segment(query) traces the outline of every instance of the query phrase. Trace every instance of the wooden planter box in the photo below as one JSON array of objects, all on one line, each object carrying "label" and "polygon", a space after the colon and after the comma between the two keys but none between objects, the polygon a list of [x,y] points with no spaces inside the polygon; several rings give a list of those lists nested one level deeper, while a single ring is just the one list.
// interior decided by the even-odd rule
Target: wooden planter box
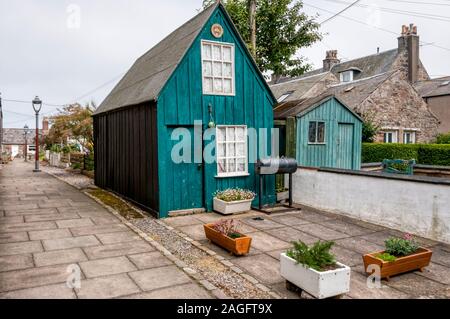
[{"label": "wooden planter box", "polygon": [[235,255],[240,256],[245,255],[249,253],[252,240],[252,238],[241,234],[244,237],[233,239],[229,237],[224,235],[213,228],[213,224],[205,224],[204,227],[206,237],[212,242],[231,252]]},{"label": "wooden planter box", "polygon": [[368,267],[371,265],[378,265],[381,270],[381,278],[384,278],[388,280],[392,276],[403,273],[412,271],[417,270],[423,271],[423,269],[429,265],[431,260],[432,255],[432,251],[425,248],[420,248],[415,254],[403,257],[398,258],[393,262],[387,262],[377,258],[375,256],[379,254],[385,253],[385,251],[368,254],[363,256],[363,259],[366,273],[371,274],[374,270],[368,271]]}]

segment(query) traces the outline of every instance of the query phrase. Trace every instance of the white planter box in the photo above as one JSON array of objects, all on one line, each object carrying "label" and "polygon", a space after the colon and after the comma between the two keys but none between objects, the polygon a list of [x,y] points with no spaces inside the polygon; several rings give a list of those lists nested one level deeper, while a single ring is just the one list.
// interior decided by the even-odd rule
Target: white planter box
[{"label": "white planter box", "polygon": [[277,201],[279,202],[284,201],[289,199],[289,191],[287,191],[283,192],[277,193]]},{"label": "white planter box", "polygon": [[248,200],[239,201],[231,202],[226,202],[216,198],[214,198],[213,207],[214,205],[214,211],[218,212],[224,215],[229,215],[233,214],[246,212],[251,210],[251,204],[253,200],[254,199]]},{"label": "white planter box", "polygon": [[280,258],[281,276],[291,283],[304,290],[313,296],[319,299],[323,299],[338,296],[350,292],[350,278],[351,268],[340,263],[336,264],[344,268],[322,272],[319,272],[313,269],[305,267],[301,264],[297,264],[295,260],[283,253]]}]

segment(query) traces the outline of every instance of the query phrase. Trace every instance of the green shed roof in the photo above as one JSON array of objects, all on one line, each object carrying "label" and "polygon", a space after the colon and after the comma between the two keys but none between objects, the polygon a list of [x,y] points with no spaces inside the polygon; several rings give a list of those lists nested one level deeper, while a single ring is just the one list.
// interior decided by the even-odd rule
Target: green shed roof
[{"label": "green shed roof", "polygon": [[340,98],[335,95],[328,92],[326,92],[323,94],[313,98],[309,98],[301,100],[293,101],[286,103],[280,105],[274,109],[275,119],[284,119],[288,117],[302,117],[323,104],[332,99],[336,99],[340,104],[354,115],[358,120],[363,121],[360,116],[356,113],[348,106]]}]

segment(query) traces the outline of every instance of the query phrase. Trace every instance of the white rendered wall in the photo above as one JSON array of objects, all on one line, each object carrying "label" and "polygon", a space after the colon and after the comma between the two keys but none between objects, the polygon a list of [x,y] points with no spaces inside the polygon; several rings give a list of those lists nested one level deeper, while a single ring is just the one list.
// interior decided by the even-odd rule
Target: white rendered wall
[{"label": "white rendered wall", "polygon": [[450,184],[435,184],[416,181],[409,181],[387,178],[353,175],[345,173],[335,173],[299,168],[293,178],[293,192],[294,202],[327,211],[340,214],[422,236],[427,238],[450,243]]}]

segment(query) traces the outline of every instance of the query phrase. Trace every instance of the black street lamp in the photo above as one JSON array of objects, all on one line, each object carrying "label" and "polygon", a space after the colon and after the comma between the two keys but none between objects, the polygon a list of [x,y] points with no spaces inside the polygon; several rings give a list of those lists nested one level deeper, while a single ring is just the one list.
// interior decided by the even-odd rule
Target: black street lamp
[{"label": "black street lamp", "polygon": [[28,137],[29,129],[28,125],[25,125],[24,128],[24,133],[25,141],[24,152],[25,162],[28,162]]},{"label": "black street lamp", "polygon": [[36,128],[35,149],[35,168],[32,172],[40,172],[39,165],[39,113],[41,109],[42,105],[42,101],[40,100],[38,96],[37,95],[33,101],[32,100],[32,105],[36,115]]}]

